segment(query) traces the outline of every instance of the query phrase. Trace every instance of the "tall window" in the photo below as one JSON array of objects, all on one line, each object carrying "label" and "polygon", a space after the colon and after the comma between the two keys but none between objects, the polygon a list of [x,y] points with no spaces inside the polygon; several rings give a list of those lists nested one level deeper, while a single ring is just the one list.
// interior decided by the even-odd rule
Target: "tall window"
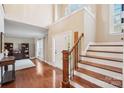
[{"label": "tall window", "polygon": [[84,4],[69,4],[65,9],[65,15],[67,15],[75,11],[76,10],[77,10],[86,6],[88,5]]},{"label": "tall window", "polygon": [[123,7],[124,9],[124,5],[122,4],[117,4],[113,5],[113,6],[112,10],[113,8],[112,14],[112,18],[113,22],[112,20],[113,24],[114,27],[112,28],[114,28],[112,32],[113,33],[121,33],[123,29],[123,20],[124,20],[122,15],[124,10]]}]

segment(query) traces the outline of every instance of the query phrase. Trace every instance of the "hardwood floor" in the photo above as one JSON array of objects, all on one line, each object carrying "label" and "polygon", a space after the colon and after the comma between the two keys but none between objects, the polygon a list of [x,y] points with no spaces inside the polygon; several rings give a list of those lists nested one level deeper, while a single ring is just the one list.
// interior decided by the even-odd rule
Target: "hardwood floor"
[{"label": "hardwood floor", "polygon": [[16,71],[16,78],[15,82],[12,82],[2,86],[2,88],[57,88],[61,87],[62,75],[62,71],[59,69],[51,66],[45,63],[40,61],[41,60],[36,59],[35,60],[31,60],[36,64],[36,67],[34,67],[22,70]]}]

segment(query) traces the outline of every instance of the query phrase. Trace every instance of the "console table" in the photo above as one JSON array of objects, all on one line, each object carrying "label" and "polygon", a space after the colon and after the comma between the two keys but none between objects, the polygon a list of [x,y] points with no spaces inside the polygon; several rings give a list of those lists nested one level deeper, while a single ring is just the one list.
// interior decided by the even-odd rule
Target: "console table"
[{"label": "console table", "polygon": [[[13,56],[7,56],[9,57],[4,57],[4,58],[0,60],[1,76],[1,80],[0,84],[3,85],[4,84],[15,80],[15,57]],[[8,65],[12,65],[12,70],[8,70]]]}]

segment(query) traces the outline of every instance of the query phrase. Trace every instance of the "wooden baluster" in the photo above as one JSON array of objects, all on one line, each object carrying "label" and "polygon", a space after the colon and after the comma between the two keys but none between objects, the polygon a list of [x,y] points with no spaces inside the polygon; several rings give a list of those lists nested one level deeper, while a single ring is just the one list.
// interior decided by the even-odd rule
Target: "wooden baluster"
[{"label": "wooden baluster", "polygon": [[65,88],[69,88],[70,87],[69,76],[69,51],[65,50],[62,51],[63,55],[63,76],[62,87]]},{"label": "wooden baluster", "polygon": [[76,52],[75,59],[76,57],[75,65],[75,69],[77,69],[78,65],[78,46],[77,44],[75,51]]}]

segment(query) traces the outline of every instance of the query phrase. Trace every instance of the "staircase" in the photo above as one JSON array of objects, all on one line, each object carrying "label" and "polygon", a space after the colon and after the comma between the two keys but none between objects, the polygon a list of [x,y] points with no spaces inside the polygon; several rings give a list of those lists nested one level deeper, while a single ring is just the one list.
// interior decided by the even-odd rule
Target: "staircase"
[{"label": "staircase", "polygon": [[77,67],[74,71],[73,77],[68,81],[70,81],[70,85],[71,87],[86,88],[122,88],[123,76],[123,69],[122,71],[123,65],[123,45],[120,43],[115,44],[111,43],[95,43],[90,45],[86,52],[86,54],[79,55],[79,59]]}]

